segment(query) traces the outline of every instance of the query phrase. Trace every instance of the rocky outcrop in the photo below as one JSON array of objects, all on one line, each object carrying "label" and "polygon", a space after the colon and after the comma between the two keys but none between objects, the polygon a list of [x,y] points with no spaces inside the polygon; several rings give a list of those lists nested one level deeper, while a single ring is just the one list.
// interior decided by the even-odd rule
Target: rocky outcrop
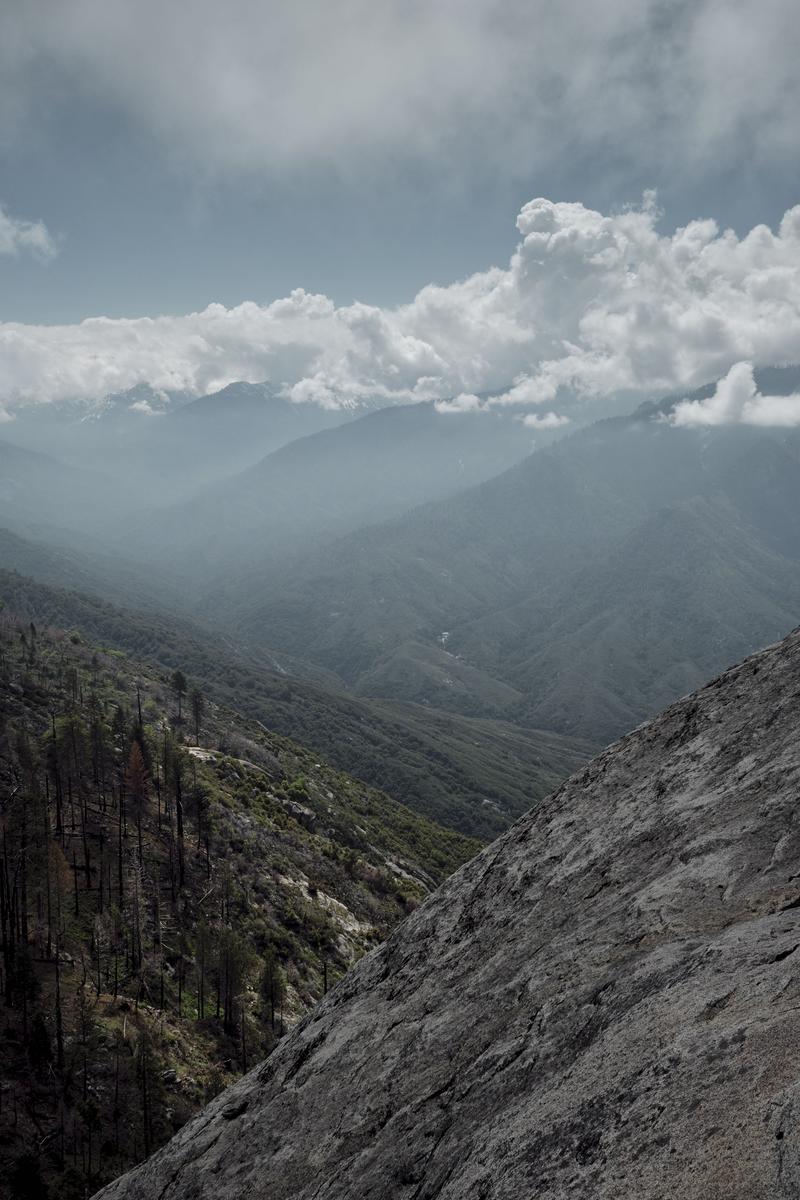
[{"label": "rocky outcrop", "polygon": [[800,1196],[800,631],[735,668],[607,750],[452,878],[379,949],[363,960],[265,1063],[219,1097],[154,1158],[101,1193],[105,1200],[389,1200],[523,1200],[573,1197],[597,1200],[775,1200]]}]

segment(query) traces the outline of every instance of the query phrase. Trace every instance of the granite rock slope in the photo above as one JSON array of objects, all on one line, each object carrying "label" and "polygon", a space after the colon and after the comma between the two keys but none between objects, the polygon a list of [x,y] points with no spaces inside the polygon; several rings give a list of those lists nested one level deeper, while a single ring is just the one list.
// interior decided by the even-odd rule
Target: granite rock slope
[{"label": "granite rock slope", "polygon": [[265,1063],[222,1094],[155,1157],[102,1192],[103,1200],[384,1200],[514,1200],[574,1197],[596,1200],[781,1200],[800,1192],[800,630],[746,661],[611,747],[451,879],[380,948],[362,961]]}]

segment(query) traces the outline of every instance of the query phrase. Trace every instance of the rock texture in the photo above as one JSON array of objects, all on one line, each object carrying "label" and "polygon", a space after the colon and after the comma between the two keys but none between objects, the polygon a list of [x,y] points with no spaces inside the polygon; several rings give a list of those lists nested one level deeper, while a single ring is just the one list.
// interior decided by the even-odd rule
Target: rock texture
[{"label": "rock texture", "polygon": [[363,960],[263,1065],[219,1097],[157,1156],[101,1193],[105,1200],[433,1200],[518,1200],[575,1197],[596,1200],[775,1200],[800,1194],[800,641],[800,632],[758,654],[611,747],[449,881],[378,950]]}]

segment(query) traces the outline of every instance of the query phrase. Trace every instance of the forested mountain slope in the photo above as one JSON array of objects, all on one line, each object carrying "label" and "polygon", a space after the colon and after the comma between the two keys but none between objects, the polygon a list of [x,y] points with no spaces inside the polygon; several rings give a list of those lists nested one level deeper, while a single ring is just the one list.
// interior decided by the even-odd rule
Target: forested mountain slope
[{"label": "forested mountain slope", "polygon": [[154,1149],[223,1085],[268,1051],[360,954],[377,944],[439,882],[478,848],[474,841],[439,827],[197,691],[195,681],[85,643],[81,636],[0,616],[0,1009],[0,1196],[80,1198]]},{"label": "forested mountain slope", "polygon": [[[723,663],[776,637],[795,624],[800,616],[800,562],[777,554],[724,498],[697,496],[651,515],[609,551],[604,561],[576,573],[564,589],[538,603],[523,604],[504,616],[514,632],[497,650],[500,672],[524,693],[523,719],[565,730],[594,731],[596,737],[608,739],[638,723],[644,714],[693,689]],[[459,643],[467,655],[471,644],[481,644],[481,624],[464,630]]]},{"label": "forested mountain slope", "polygon": [[800,1191],[798,988],[796,961],[800,940],[800,846],[795,823],[800,772],[800,631],[728,672],[603,753],[451,879],[377,950],[359,963],[264,1064],[219,1097],[157,1156],[101,1193],[103,1200],[236,1200],[247,1193],[277,1200],[335,1200],[390,1195],[398,1200],[561,1200],[565,1197],[775,1200]]},{"label": "forested mountain slope", "polygon": [[62,544],[19,535],[0,526],[0,569],[30,577],[45,585],[79,591],[118,604],[155,608],[181,610],[180,586],[161,572],[155,575],[117,553],[78,550],[67,541]]},{"label": "forested mountain slope", "polygon": [[11,610],[35,622],[76,629],[95,643],[126,651],[163,669],[181,669],[192,676],[213,698],[232,705],[269,728],[317,750],[327,760],[443,824],[483,838],[493,837],[592,754],[591,743],[484,719],[470,719],[409,704],[366,701],[293,678],[270,658],[249,650],[239,651],[229,637],[147,611],[131,611],[73,591],[45,586],[13,572],[0,570],[0,596]]},{"label": "forested mountain slope", "polygon": [[432,703],[457,712],[528,722],[603,741],[622,732],[724,664],[785,632],[800,617],[800,436],[797,431],[748,428],[675,429],[654,406],[630,416],[601,422],[543,450],[479,487],[332,543],[277,579],[267,574],[238,592],[232,583],[216,599],[229,605],[231,625],[254,645],[262,639],[337,673],[357,694]]}]

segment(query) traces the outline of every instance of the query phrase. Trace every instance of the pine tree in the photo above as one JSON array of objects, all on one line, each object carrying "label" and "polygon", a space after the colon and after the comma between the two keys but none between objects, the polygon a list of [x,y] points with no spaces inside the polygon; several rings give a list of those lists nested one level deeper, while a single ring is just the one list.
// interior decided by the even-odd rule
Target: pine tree
[{"label": "pine tree", "polygon": [[126,796],[137,825],[139,855],[140,863],[143,862],[142,821],[145,812],[148,799],[149,780],[141,745],[138,740],[134,740],[131,747],[125,777]]},{"label": "pine tree", "polygon": [[200,689],[194,688],[191,693],[190,698],[191,707],[195,730],[195,740],[199,745],[200,729],[201,724],[205,711],[205,699]]},{"label": "pine tree", "polygon": [[172,689],[176,696],[178,708],[178,721],[182,720],[182,701],[187,691],[187,682],[185,677],[180,670],[176,670],[172,675],[171,684]]},{"label": "pine tree", "polygon": [[259,984],[259,990],[264,1021],[269,1020],[272,1031],[276,1029],[276,1014],[280,1009],[285,998],[286,990],[285,976],[278,962],[274,949],[270,946],[262,957],[263,967]]}]

